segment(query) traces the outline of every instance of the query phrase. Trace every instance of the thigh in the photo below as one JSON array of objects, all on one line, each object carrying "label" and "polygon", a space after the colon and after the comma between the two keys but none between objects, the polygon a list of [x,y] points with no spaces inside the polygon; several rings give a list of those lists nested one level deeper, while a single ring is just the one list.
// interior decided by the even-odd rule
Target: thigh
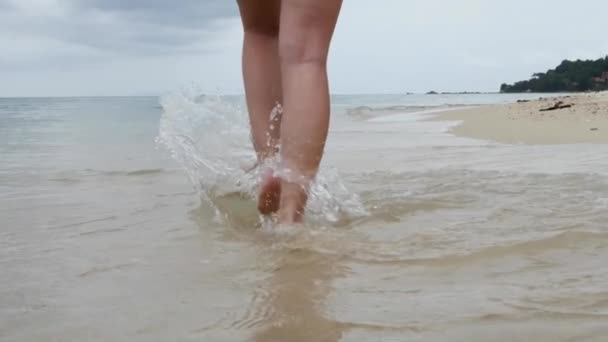
[{"label": "thigh", "polygon": [[237,0],[242,22],[245,31],[266,34],[278,35],[279,30],[281,6],[281,0]]},{"label": "thigh", "polygon": [[342,0],[282,0],[281,11],[279,43],[281,56],[286,60],[297,59],[311,59],[326,58],[327,53],[341,7]]}]

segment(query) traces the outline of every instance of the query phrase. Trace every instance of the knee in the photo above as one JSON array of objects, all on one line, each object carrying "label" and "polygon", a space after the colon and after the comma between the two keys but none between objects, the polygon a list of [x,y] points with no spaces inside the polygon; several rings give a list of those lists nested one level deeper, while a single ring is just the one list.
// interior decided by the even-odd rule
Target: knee
[{"label": "knee", "polygon": [[327,51],[316,41],[305,35],[300,36],[290,37],[282,36],[279,40],[279,57],[282,65],[307,64],[312,64],[322,66],[326,64],[327,58]]},{"label": "knee", "polygon": [[279,57],[283,65],[300,64],[312,64],[324,67],[327,62],[328,52],[335,22],[335,18],[327,4],[317,1],[297,1],[293,0],[291,6],[296,8],[290,8],[291,15],[288,22],[281,29],[280,35],[278,43],[279,47]]},{"label": "knee", "polygon": [[243,27],[245,34],[260,36],[277,39],[279,34],[279,27],[278,23],[270,22],[257,22],[253,23],[244,23]]}]

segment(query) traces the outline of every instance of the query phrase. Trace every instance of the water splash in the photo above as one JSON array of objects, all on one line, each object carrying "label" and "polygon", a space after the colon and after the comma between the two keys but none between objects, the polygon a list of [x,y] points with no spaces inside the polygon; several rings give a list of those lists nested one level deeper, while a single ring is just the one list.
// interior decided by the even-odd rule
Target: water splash
[{"label": "water splash", "polygon": [[[256,167],[256,156],[252,146],[247,115],[239,98],[201,95],[194,89],[188,89],[164,96],[161,100],[162,112],[158,136],[156,142],[167,149],[175,161],[183,168],[204,202],[214,209],[219,219],[229,220],[235,208],[226,208],[225,198],[238,193],[240,198],[255,203],[262,167]],[[322,168],[310,190],[306,216],[307,222],[324,225],[331,225],[367,215],[367,212],[356,194],[351,193],[343,183],[336,169]],[[271,114],[271,124],[276,124],[276,118],[282,114],[282,108],[279,104]],[[277,167],[279,161],[273,160],[268,164],[281,174]]]}]

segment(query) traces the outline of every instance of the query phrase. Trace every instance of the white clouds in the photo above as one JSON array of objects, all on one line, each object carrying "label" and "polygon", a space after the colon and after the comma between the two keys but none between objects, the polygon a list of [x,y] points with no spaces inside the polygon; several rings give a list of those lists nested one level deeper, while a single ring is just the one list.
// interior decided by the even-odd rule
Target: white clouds
[{"label": "white clouds", "polygon": [[29,0],[25,1],[21,0],[8,0],[7,2],[9,7],[19,12],[23,16],[60,16],[66,14],[66,3],[60,0]]},{"label": "white clouds", "polygon": [[159,55],[183,52],[201,53],[214,47],[210,38],[214,31],[223,28],[218,24],[225,14],[214,16],[219,10],[210,11],[200,10],[197,18],[190,18],[191,25],[186,18],[193,15],[186,8],[170,12],[161,7],[154,11],[153,7],[141,9],[132,7],[122,8],[118,6],[106,8],[90,7],[83,6],[83,1],[76,4],[71,1],[30,0],[19,2],[20,6],[15,6],[13,11],[0,13],[0,20],[5,23],[4,32],[17,35],[24,39],[37,36],[63,43],[74,44],[106,51],[116,52],[127,55]]},{"label": "white clouds", "polygon": [[[554,66],[565,58],[596,58],[608,53],[608,43],[604,37],[608,2],[601,0],[580,0],[575,4],[565,0],[507,1],[451,0],[345,0],[333,43],[330,67],[332,90],[340,93],[424,91],[431,90],[496,90],[500,83],[514,81]],[[178,2],[166,0],[10,0],[0,1],[0,8],[8,6],[13,10],[0,10],[0,47],[0,74],[12,82],[0,82],[0,95],[81,95],[159,93],[176,88],[187,82],[197,82],[204,90],[232,93],[241,91],[240,64],[241,30],[235,1],[224,0],[186,0]]]},{"label": "white clouds", "polygon": [[570,1],[556,0],[525,1],[521,0],[501,1],[464,0],[457,1],[437,0],[413,1],[391,0],[378,1],[352,0],[346,3],[334,44],[332,63],[333,87],[341,92],[396,91],[459,90],[496,90],[500,83],[513,81],[530,76],[534,72],[553,67],[565,58],[598,58],[608,53],[604,32],[606,24],[605,14],[608,10],[608,2],[597,0],[582,0],[575,4]]},{"label": "white clouds", "polygon": [[103,52],[86,46],[59,41],[47,37],[28,34],[4,34],[0,32],[0,46],[6,47],[5,53],[0,56],[0,70],[13,69],[18,69],[29,70],[47,67],[56,63],[69,62],[65,59],[89,60],[90,61],[102,59],[108,55]]}]

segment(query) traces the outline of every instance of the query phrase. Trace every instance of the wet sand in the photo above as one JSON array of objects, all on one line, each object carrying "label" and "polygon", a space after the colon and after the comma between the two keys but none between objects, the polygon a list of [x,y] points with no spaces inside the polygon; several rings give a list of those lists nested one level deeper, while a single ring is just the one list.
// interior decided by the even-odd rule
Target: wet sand
[{"label": "wet sand", "polygon": [[[451,132],[459,136],[474,138],[506,143],[543,144],[594,143],[608,143],[608,92],[562,96],[554,96],[548,95],[542,99],[525,102],[502,105],[485,106],[471,109],[447,112],[439,116],[438,120],[448,120],[461,121],[460,125],[452,128]],[[539,111],[552,106],[559,101],[573,107],[549,111]]]}]

